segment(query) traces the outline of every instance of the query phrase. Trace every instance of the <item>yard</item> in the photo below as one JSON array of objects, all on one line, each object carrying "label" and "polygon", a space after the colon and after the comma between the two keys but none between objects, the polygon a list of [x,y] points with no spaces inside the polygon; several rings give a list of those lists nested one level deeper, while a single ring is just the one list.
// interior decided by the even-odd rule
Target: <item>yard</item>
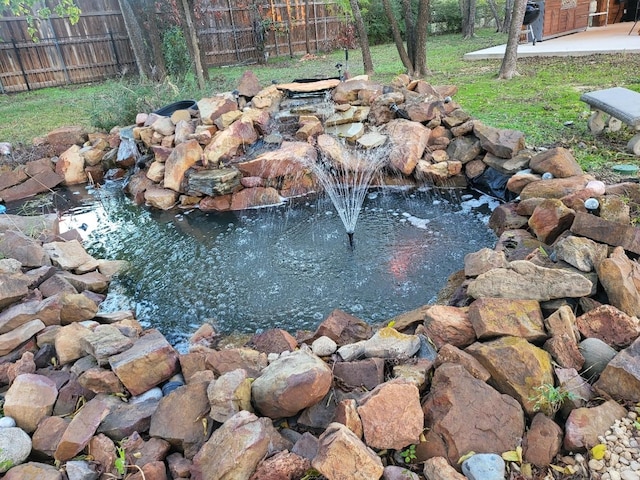
[{"label": "yard", "polygon": [[[506,42],[506,36],[484,28],[471,40],[463,40],[459,34],[434,35],[428,39],[428,63],[431,73],[427,80],[433,84],[455,84],[460,89],[454,99],[475,118],[495,127],[516,129],[525,132],[529,147],[560,145],[571,148],[584,169],[588,170],[614,163],[635,162],[635,157],[623,152],[631,133],[627,130],[594,138],[587,130],[588,107],[578,99],[582,91],[621,86],[640,91],[640,56],[620,54],[569,58],[523,58],[518,61],[519,76],[509,82],[496,79],[500,60],[466,62],[461,59],[464,53]],[[198,92],[192,78],[170,79],[159,85],[145,84],[127,78],[108,81],[104,83],[41,90],[0,96],[0,140],[28,146],[34,137],[40,136],[59,126],[75,124],[93,128],[132,123],[136,111],[150,111],[177,99],[198,98],[233,89],[244,70],[253,69],[265,87],[272,82],[288,82],[296,78],[326,77],[337,75],[336,63],[347,64],[352,76],[362,73],[360,51],[351,50],[347,63],[343,51],[293,58],[272,58],[266,66],[252,65],[209,69],[208,91]],[[373,46],[372,51],[376,72],[374,80],[385,83],[404,70],[393,44]]]}]

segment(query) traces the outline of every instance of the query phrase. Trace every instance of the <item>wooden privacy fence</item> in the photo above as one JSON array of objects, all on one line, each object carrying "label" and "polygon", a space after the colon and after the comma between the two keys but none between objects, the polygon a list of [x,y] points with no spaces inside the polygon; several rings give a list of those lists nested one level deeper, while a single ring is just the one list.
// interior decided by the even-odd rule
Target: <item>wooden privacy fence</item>
[{"label": "wooden privacy fence", "polygon": [[[65,20],[54,15],[39,25],[39,42],[33,43],[27,31],[25,18],[3,15],[0,19],[0,93],[16,92],[54,86],[98,81],[137,71],[135,59],[118,0],[75,0],[83,12],[77,25],[71,26]],[[257,63],[269,57],[330,50],[339,46],[339,38],[345,23],[332,0],[211,0],[197,12],[197,31],[206,66],[219,66]],[[163,12],[159,12],[160,23],[166,25]]]}]

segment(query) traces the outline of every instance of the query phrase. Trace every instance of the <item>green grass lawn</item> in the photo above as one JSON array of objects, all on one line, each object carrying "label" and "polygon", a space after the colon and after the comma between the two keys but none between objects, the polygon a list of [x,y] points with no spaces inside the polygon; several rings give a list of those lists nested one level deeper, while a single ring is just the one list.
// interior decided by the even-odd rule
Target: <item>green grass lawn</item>
[{"label": "green grass lawn", "polygon": [[[597,55],[585,57],[525,58],[518,60],[519,76],[509,81],[497,80],[500,60],[463,61],[464,53],[506,42],[506,36],[483,28],[472,40],[463,40],[459,34],[449,34],[429,37],[427,47],[428,65],[432,73],[425,79],[434,85],[453,84],[460,88],[454,99],[474,117],[494,127],[519,129],[524,132],[529,146],[562,145],[572,149],[584,168],[598,167],[613,162],[629,162],[637,160],[623,151],[631,132],[625,130],[593,139],[587,130],[588,107],[578,99],[583,91],[622,85],[640,92],[640,55]],[[175,80],[159,85],[141,85],[130,80],[113,80],[99,84],[47,89],[24,93],[0,96],[0,141],[30,144],[32,139],[60,126],[76,124],[89,127],[131,123],[136,111],[150,111],[178,99],[199,98],[234,89],[243,72],[252,69],[265,87],[273,81],[288,82],[296,78],[328,77],[337,75],[336,63],[345,63],[344,51],[316,55],[309,59],[284,57],[270,60],[268,64],[209,69],[210,78],[205,92],[198,92],[192,80]],[[394,45],[388,44],[371,47],[375,70],[374,80],[385,83],[404,71]],[[348,66],[352,76],[363,73],[360,51],[350,51]]]}]

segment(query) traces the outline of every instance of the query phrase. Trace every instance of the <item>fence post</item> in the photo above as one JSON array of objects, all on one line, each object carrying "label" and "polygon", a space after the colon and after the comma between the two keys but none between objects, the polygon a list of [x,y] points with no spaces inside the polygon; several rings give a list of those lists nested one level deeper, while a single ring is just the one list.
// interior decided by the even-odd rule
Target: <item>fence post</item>
[{"label": "fence post", "polygon": [[109,32],[110,39],[111,41],[111,45],[115,59],[116,63],[116,72],[114,73],[119,73],[120,69],[120,63],[118,54],[113,34],[110,30]]},{"label": "fence post", "polygon": [[231,24],[232,28],[234,42],[236,53],[237,61],[240,62],[240,55],[235,24],[233,15],[233,11],[232,7],[231,2],[230,0],[227,0],[228,7],[229,11]]},{"label": "fence post", "polygon": [[15,39],[12,39],[12,43],[18,62],[19,67],[20,67],[22,75],[28,91],[31,91],[27,75],[24,69],[23,63],[21,58],[19,50],[16,44]]},{"label": "fence post", "polygon": [[64,74],[67,85],[72,83],[69,74],[59,43],[57,36],[55,32],[55,29],[51,28],[51,30],[53,37],[54,44],[56,48],[57,53],[61,61]]}]

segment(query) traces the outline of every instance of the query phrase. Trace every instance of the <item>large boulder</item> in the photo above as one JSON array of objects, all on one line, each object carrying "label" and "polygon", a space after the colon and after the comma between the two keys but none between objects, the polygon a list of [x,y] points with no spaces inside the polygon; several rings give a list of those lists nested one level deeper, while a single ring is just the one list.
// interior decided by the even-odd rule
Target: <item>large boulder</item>
[{"label": "large boulder", "polygon": [[594,386],[608,395],[618,400],[629,402],[640,402],[640,336],[627,348],[619,352],[607,365]]},{"label": "large boulder", "polygon": [[622,247],[616,247],[608,258],[603,260],[597,264],[598,277],[607,295],[610,304],[616,307],[631,316],[640,317],[640,265],[635,261],[630,260]]},{"label": "large boulder", "polygon": [[202,148],[196,140],[188,140],[175,148],[165,162],[164,179],[164,187],[172,190],[176,192],[184,192],[183,183],[185,172],[197,162],[201,160],[203,152]]},{"label": "large boulder", "polygon": [[274,419],[292,416],[304,409],[315,404],[323,398],[329,390],[333,377],[330,367],[323,361],[305,349],[302,349],[280,357],[263,370],[261,376],[255,380],[252,386],[252,395],[255,406],[262,414]]},{"label": "large boulder", "polygon": [[35,374],[22,374],[17,377],[5,395],[4,408],[5,415],[13,417],[19,427],[28,432],[34,432],[42,419],[51,415],[58,393],[55,382],[44,376]]},{"label": "large boulder", "polygon": [[389,155],[389,161],[391,166],[405,175],[410,175],[414,170],[425,149],[430,136],[431,130],[420,123],[402,119],[396,119],[389,122],[386,126],[386,132],[393,147]]},{"label": "large boulder", "polygon": [[425,416],[426,438],[429,450],[426,454],[427,458],[441,456],[447,458],[451,465],[456,465],[461,456],[472,451],[479,453],[500,453],[513,449],[523,437],[525,428],[524,415],[521,405],[513,398],[500,393],[482,381],[475,378],[460,365],[444,364],[435,370],[430,391],[423,404],[423,411]]}]

